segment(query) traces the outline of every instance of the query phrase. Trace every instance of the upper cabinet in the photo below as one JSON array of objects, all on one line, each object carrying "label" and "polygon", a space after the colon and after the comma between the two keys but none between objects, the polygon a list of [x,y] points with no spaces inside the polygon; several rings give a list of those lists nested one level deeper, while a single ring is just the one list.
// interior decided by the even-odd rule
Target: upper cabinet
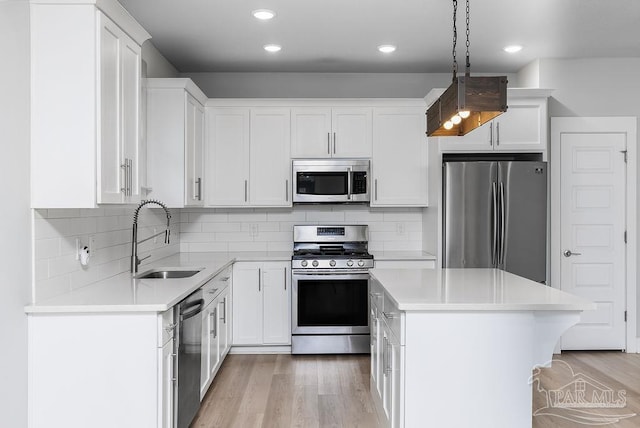
[{"label": "upper cabinet", "polygon": [[149,196],[161,200],[171,207],[202,206],[204,202],[204,177],[203,173],[204,157],[204,105],[208,97],[189,79],[176,78],[174,79],[147,79],[147,182],[150,189]]},{"label": "upper cabinet", "polygon": [[427,206],[428,200],[428,179],[427,168],[428,144],[425,132],[426,128],[426,117],[424,108],[412,107],[391,107],[387,108],[375,108],[373,114],[373,129],[372,186],[371,207],[414,206]]},{"label": "upper cabinet", "polygon": [[31,3],[31,152],[32,208],[91,208],[104,203],[137,203],[140,199],[140,167],[144,159],[139,151],[140,128],[141,68],[141,44],[151,36],[114,0],[78,2],[67,1],[37,0]]},{"label": "upper cabinet", "polygon": [[274,107],[257,107],[253,108],[239,107],[206,108],[206,206],[238,207],[247,206],[274,207],[286,207],[291,206],[290,109]]},{"label": "upper cabinet", "polygon": [[291,128],[291,158],[370,158],[372,151],[372,109],[368,107],[336,107],[332,108],[310,107],[301,107],[292,109],[291,114],[292,121]]},{"label": "upper cabinet", "polygon": [[511,152],[529,152],[544,153],[547,149],[547,98],[551,91],[535,89],[510,89],[508,93],[508,111],[462,137],[439,137],[439,147],[442,152],[486,152],[490,151]]}]

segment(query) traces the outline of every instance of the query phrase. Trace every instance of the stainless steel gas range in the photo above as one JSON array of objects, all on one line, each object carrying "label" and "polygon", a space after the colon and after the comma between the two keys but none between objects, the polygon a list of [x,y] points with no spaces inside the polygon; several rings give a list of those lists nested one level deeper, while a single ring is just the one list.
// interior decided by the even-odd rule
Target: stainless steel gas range
[{"label": "stainless steel gas range", "polygon": [[368,253],[368,225],[302,225],[294,227],[294,246],[292,260],[292,354],[329,354],[370,353],[368,316],[369,310],[369,278],[368,269],[373,267],[373,256]]}]

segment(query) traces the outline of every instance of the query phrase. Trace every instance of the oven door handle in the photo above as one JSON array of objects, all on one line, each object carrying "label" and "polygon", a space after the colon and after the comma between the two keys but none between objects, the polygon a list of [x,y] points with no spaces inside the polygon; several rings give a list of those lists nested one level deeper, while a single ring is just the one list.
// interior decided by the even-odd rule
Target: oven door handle
[{"label": "oven door handle", "polygon": [[305,271],[299,272],[294,270],[292,273],[293,276],[320,276],[324,277],[337,276],[347,276],[362,275],[368,277],[369,274],[368,270],[360,271],[350,271],[346,272],[342,271],[338,272],[334,271],[335,272],[313,272]]}]

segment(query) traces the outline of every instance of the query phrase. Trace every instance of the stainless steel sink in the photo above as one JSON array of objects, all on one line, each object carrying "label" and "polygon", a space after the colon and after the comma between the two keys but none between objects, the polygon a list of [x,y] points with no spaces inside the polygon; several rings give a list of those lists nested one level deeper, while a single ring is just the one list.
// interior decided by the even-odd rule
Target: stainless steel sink
[{"label": "stainless steel sink", "polygon": [[187,278],[193,276],[204,269],[179,270],[181,269],[159,269],[148,271],[136,276],[136,279],[170,279]]}]

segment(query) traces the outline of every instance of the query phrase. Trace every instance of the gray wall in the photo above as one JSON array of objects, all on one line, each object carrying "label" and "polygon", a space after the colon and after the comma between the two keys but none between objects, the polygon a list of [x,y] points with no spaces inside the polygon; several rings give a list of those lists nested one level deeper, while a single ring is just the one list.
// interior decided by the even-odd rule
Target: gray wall
[{"label": "gray wall", "polygon": [[3,65],[0,69],[0,139],[4,153],[0,158],[0,198],[3,202],[0,226],[0,321],[0,336],[2,340],[2,350],[0,354],[0,390],[1,425],[8,427],[27,427],[27,323],[23,308],[28,302],[31,280],[31,227],[29,158],[30,154],[29,107],[30,89],[29,74],[29,16],[28,1],[0,2],[0,50],[3,56]]},{"label": "gray wall", "polygon": [[[549,102],[549,116],[554,117],[591,116],[633,116],[640,117],[640,104],[637,99],[640,92],[640,58],[605,58],[601,59],[580,59],[570,60],[542,59],[538,61],[540,87],[555,89]],[[640,332],[640,317],[637,317],[637,331]],[[638,293],[637,309],[640,309],[640,293]],[[636,191],[640,190],[640,186],[636,186]],[[636,197],[640,198],[640,191]]]},{"label": "gray wall", "polygon": [[142,46],[142,58],[146,63],[146,77],[155,78],[164,78],[179,77],[179,74],[177,70],[157,49],[153,44],[151,40],[146,40]]}]

